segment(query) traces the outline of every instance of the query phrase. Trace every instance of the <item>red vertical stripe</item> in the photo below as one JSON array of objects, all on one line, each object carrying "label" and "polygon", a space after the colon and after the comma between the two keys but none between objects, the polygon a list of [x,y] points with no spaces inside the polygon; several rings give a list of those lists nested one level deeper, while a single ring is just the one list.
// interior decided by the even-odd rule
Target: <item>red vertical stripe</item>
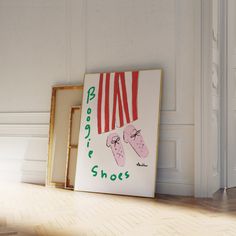
[{"label": "red vertical stripe", "polygon": [[[118,87],[118,95],[117,93],[118,97],[118,101],[119,111],[120,125],[119,127],[122,127],[124,125],[123,112],[122,102],[121,97],[120,90]],[[119,88],[119,83],[118,86]]]},{"label": "red vertical stripe", "polygon": [[108,132],[109,130],[109,101],[110,85],[110,73],[107,73],[106,76],[105,92],[105,132]]},{"label": "red vertical stripe", "polygon": [[138,87],[138,71],[133,71],[132,74],[132,105],[133,121],[134,121],[138,119],[138,112],[137,103]]},{"label": "red vertical stripe", "polygon": [[129,109],[128,106],[127,93],[125,79],[125,74],[126,73],[122,72],[121,71],[120,76],[122,88],[123,101],[124,109],[125,114],[127,123],[130,123]]},{"label": "red vertical stripe", "polygon": [[118,78],[117,74],[115,74],[114,83],[114,88],[113,101],[113,105],[112,120],[112,129],[115,129],[116,115],[116,111],[117,97],[117,93],[119,85],[118,82]]},{"label": "red vertical stripe", "polygon": [[116,117],[116,107],[118,101],[119,116],[120,120],[120,126],[121,128],[124,124],[123,114],[123,110],[121,96],[119,86],[119,73],[115,73],[114,84],[114,89],[113,102],[113,106],[112,123],[112,129],[115,129]]},{"label": "red vertical stripe", "polygon": [[102,101],[102,97],[103,81],[103,73],[101,73],[100,76],[99,83],[98,98],[97,113],[97,122],[98,130],[98,134],[101,134],[102,133],[101,120],[101,113]]}]

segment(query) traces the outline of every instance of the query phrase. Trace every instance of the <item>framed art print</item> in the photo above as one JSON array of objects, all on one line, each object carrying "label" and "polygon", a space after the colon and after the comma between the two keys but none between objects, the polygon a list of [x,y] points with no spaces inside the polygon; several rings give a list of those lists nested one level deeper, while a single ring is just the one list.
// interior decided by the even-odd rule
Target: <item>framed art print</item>
[{"label": "framed art print", "polygon": [[80,133],[75,183],[75,190],[107,193],[148,197],[154,197],[155,193],[157,165],[160,108],[161,90],[161,82],[162,70],[151,70],[89,74],[85,74]]}]

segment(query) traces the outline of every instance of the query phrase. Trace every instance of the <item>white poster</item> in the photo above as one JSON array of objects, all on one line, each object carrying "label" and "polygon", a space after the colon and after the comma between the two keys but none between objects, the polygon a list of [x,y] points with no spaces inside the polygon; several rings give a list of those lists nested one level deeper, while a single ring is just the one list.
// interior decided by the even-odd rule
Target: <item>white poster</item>
[{"label": "white poster", "polygon": [[154,197],[155,192],[156,180],[158,145],[160,104],[161,86],[161,70],[147,70],[143,71],[121,72],[110,73],[86,74],[84,81],[84,89],[80,132],[76,175],[75,190],[107,193],[150,197]]}]

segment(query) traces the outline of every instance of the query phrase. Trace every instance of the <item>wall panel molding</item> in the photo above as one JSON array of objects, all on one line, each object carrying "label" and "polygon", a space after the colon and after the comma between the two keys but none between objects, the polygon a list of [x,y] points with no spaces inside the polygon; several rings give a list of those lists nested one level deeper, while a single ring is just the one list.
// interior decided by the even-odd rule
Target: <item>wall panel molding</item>
[{"label": "wall panel molding", "polygon": [[49,112],[1,112],[0,115],[0,177],[6,181],[21,182],[40,184],[44,185],[45,181],[47,157],[47,151],[49,127]]},{"label": "wall panel molding", "polygon": [[[172,78],[172,86],[174,86],[175,93],[171,96],[174,96],[174,109],[162,109],[161,116],[161,124],[193,124],[194,122],[193,113],[194,101],[192,96],[193,92],[193,86],[194,82],[192,74],[193,70],[193,65],[194,51],[192,50],[194,39],[194,35],[193,18],[191,18],[191,14],[193,14],[193,2],[189,1],[175,1],[175,65],[174,78]],[[168,92],[164,90],[163,96],[170,93]],[[169,79],[167,76],[163,79]]]},{"label": "wall panel molding", "polygon": [[1,112],[0,115],[0,137],[35,137],[48,138],[49,126],[49,119],[50,113],[48,112]]},{"label": "wall panel molding", "polygon": [[47,125],[30,125],[32,124],[24,125],[14,125],[16,124],[10,125],[6,125],[0,124],[0,137],[40,137],[47,138],[48,136],[48,130],[49,126]]},{"label": "wall panel molding", "polygon": [[48,137],[40,137],[39,133],[38,135],[27,134],[27,135],[22,131],[20,135],[16,135],[17,131],[14,130],[13,134],[9,135],[0,136],[0,177],[5,180],[3,181],[28,182],[40,184],[45,184],[46,165],[47,159],[47,151]]},{"label": "wall panel molding", "polygon": [[0,124],[8,125],[11,124],[11,125],[22,124],[28,125],[29,124],[45,124],[45,125],[49,124],[50,114],[49,112],[0,112]]},{"label": "wall panel molding", "polygon": [[160,125],[160,138],[159,155],[157,175],[157,185],[163,186],[160,189],[169,189],[164,187],[167,183],[168,186],[177,184],[178,186],[183,185],[191,185],[192,190],[190,195],[193,195],[193,173],[194,169],[193,160],[193,152],[194,148],[193,144],[194,126],[192,125]]}]

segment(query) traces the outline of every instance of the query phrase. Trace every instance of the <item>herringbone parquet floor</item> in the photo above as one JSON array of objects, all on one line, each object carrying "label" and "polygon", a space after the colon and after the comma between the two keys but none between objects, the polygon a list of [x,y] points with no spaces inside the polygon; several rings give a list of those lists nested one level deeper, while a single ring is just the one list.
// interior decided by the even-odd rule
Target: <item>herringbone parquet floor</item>
[{"label": "herringbone parquet floor", "polygon": [[100,236],[111,235],[143,235],[147,236],[152,235],[163,236],[167,235],[176,236],[190,236],[215,235],[219,236],[228,235],[236,236],[236,190],[230,190],[227,194],[223,191],[218,192],[213,200],[205,199],[195,199],[188,197],[177,197],[161,195],[154,199],[149,199],[98,194],[67,191],[68,190],[53,189],[27,184],[22,184],[14,185],[10,184],[8,185],[1,185],[0,200],[0,236],[5,235],[15,235],[19,236],[28,235],[72,235],[76,236],[85,235],[96,235]]}]

